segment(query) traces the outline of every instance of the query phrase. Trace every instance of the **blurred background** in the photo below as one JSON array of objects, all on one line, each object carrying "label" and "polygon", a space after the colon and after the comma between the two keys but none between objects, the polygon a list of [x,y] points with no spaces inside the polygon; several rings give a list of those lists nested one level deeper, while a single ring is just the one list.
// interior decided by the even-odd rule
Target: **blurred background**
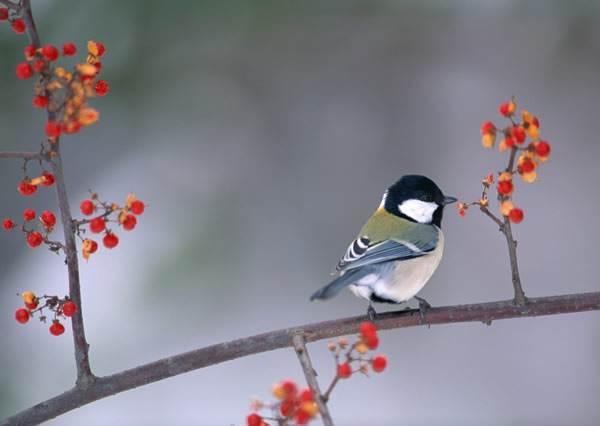
[{"label": "blurred background", "polygon": [[[388,185],[407,172],[431,176],[446,193],[465,199],[477,199],[482,176],[505,165],[505,156],[480,147],[479,125],[486,118],[500,122],[496,105],[514,95],[520,105],[540,116],[542,135],[552,143],[553,153],[535,185],[518,184],[515,201],[525,210],[525,221],[515,229],[525,292],[537,296],[598,290],[596,255],[600,147],[597,138],[600,61],[600,4],[592,1],[302,1],[177,1],[117,1],[87,2],[34,0],[33,7],[43,41],[58,44],[74,40],[82,51],[88,38],[101,40],[107,45],[103,74],[112,86],[109,96],[93,102],[101,113],[100,123],[63,141],[67,183],[74,211],[90,189],[121,203],[132,190],[149,205],[135,232],[122,235],[119,247],[112,252],[102,249],[81,267],[84,316],[94,373],[105,375],[186,350],[278,328],[364,313],[366,305],[348,292],[326,303],[309,303],[310,294],[329,280],[329,273]],[[383,332],[380,350],[391,360],[385,374],[340,383],[329,406],[339,425],[595,425],[600,423],[600,316],[596,312],[542,318],[416,328]],[[270,385],[284,378],[303,379],[294,351],[286,349],[244,358],[160,382],[93,403],[48,423],[55,425],[242,425],[253,397],[271,400]],[[29,250],[19,233],[0,234],[0,419],[64,391],[75,382],[70,328],[58,339],[36,320],[23,327],[12,319],[22,290],[63,295],[67,292],[66,270],[60,258],[43,249]],[[440,267],[421,295],[436,306],[508,299],[512,294],[506,245],[493,223],[474,210],[461,219],[451,207],[445,214],[446,254]],[[35,150],[43,136],[44,114],[31,108],[32,84],[13,78],[26,41],[2,24],[0,34],[0,150]],[[0,167],[0,216],[19,216],[25,207],[57,209],[53,190],[43,189],[31,200],[19,196],[14,188],[22,175],[20,161],[2,160]],[[322,383],[328,384],[334,369],[324,341],[309,345]]]}]

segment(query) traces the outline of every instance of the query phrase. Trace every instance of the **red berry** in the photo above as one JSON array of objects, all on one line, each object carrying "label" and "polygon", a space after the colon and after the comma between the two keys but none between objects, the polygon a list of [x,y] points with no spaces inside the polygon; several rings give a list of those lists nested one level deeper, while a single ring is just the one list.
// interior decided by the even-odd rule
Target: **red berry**
[{"label": "red berry", "polygon": [[373,323],[369,321],[365,321],[360,324],[359,329],[361,336],[365,339],[366,339],[372,336],[376,336],[377,330],[377,328],[374,323]]},{"label": "red berry", "polygon": [[509,136],[507,135],[504,140],[506,145],[508,148],[512,148],[515,144],[515,139],[511,136]]},{"label": "red berry", "polygon": [[526,133],[524,129],[519,126],[515,126],[511,129],[511,133],[517,144],[521,144],[525,141],[526,137]]},{"label": "red berry", "polygon": [[524,213],[522,209],[518,208],[512,208],[509,213],[509,217],[510,221],[516,224],[517,224],[523,221],[524,217]]},{"label": "red berry", "polygon": [[28,309],[22,308],[20,308],[15,311],[15,317],[16,321],[22,324],[24,324],[28,322],[30,317],[30,314]]},{"label": "red berry", "polygon": [[46,62],[45,61],[41,59],[38,59],[33,62],[33,69],[34,71],[39,73],[43,71],[44,70],[46,66]]},{"label": "red berry", "polygon": [[140,200],[136,200],[134,201],[133,201],[130,207],[130,210],[136,215],[142,215],[145,209],[145,204]]},{"label": "red berry", "polygon": [[39,108],[45,108],[48,104],[48,97],[46,96],[42,96],[38,95],[33,97],[32,103],[34,107]]},{"label": "red berry", "polygon": [[61,127],[60,123],[53,121],[48,121],[46,125],[46,135],[51,138],[59,137],[61,133]]},{"label": "red berry", "polygon": [[372,335],[365,339],[365,343],[369,349],[373,350],[377,349],[377,348],[379,344],[379,339],[377,335]]},{"label": "red berry", "polygon": [[541,157],[548,157],[551,151],[551,148],[549,143],[545,141],[540,141],[535,144],[535,150],[537,155]]},{"label": "red berry", "polygon": [[35,248],[42,244],[43,240],[42,236],[39,232],[35,231],[31,231],[27,236],[27,241],[28,245],[32,248]]},{"label": "red berry", "polygon": [[43,180],[42,185],[47,186],[47,187],[52,186],[55,182],[55,178],[54,174],[50,172],[45,170],[46,171],[43,171],[42,175],[44,178],[44,182]]},{"label": "red berry", "polygon": [[11,25],[14,32],[18,34],[22,34],[26,31],[26,26],[24,20],[20,18],[18,18],[13,21]]},{"label": "red berry", "polygon": [[511,194],[513,190],[513,186],[512,181],[508,180],[503,180],[505,181],[500,181],[497,186],[497,190],[500,195],[506,196]]},{"label": "red berry", "polygon": [[263,420],[261,416],[256,413],[251,413],[251,414],[247,416],[247,426],[261,426],[263,422]]},{"label": "red berry", "polygon": [[92,254],[96,252],[98,248],[98,246],[97,242],[93,240],[88,240],[91,241],[89,250],[90,254]]},{"label": "red berry", "polygon": [[45,210],[47,211],[43,211],[40,217],[41,220],[43,225],[46,229],[51,229],[55,226],[56,222],[56,217],[51,211]]},{"label": "red berry", "polygon": [[63,325],[57,320],[54,320],[52,324],[49,329],[50,333],[55,336],[58,336],[64,333],[65,329]]},{"label": "red berry", "polygon": [[26,181],[21,181],[18,186],[18,191],[24,196],[29,196],[33,194],[37,191],[37,186],[33,185]]},{"label": "red berry", "polygon": [[66,56],[72,56],[76,54],[77,50],[76,46],[75,44],[71,42],[68,42],[63,44],[63,55]]},{"label": "red berry", "polygon": [[102,217],[98,217],[93,219],[90,222],[90,229],[92,233],[99,233],[105,230],[105,219]]},{"label": "red berry", "polygon": [[309,414],[303,410],[298,410],[294,416],[294,420],[297,425],[303,425],[307,424],[310,420],[311,418],[310,414]]},{"label": "red berry", "polygon": [[92,200],[88,199],[81,201],[80,207],[81,213],[87,216],[88,215],[92,215],[95,210],[95,206]]},{"label": "red berry", "polygon": [[295,401],[291,400],[285,400],[284,402],[283,400],[280,406],[280,412],[282,416],[287,417],[293,414],[293,412],[295,408]]},{"label": "red berry", "polygon": [[345,379],[350,377],[352,373],[352,369],[350,364],[348,362],[338,365],[337,372],[338,377]]},{"label": "red berry", "polygon": [[32,45],[29,45],[24,48],[24,55],[27,60],[30,60],[35,56],[36,52],[36,48]]},{"label": "red berry", "polygon": [[523,160],[519,166],[519,171],[522,173],[529,173],[535,170],[536,165],[535,164],[531,159],[527,158]]},{"label": "red berry", "polygon": [[108,233],[104,236],[103,241],[103,243],[106,248],[111,249],[117,246],[119,242],[119,241],[118,237],[113,233]]},{"label": "red berry", "polygon": [[307,389],[304,389],[300,392],[299,397],[300,401],[305,402],[309,402],[314,401],[314,396],[312,390],[309,388],[305,388]]},{"label": "red berry", "polygon": [[95,43],[98,51],[98,55],[96,56],[100,57],[103,56],[106,51],[104,44],[101,42],[96,41]]},{"label": "red berry", "polygon": [[69,300],[70,301],[66,301],[63,305],[63,314],[68,317],[70,317],[76,313],[77,311],[77,305],[73,302]]},{"label": "red berry", "polygon": [[125,218],[122,223],[123,228],[128,231],[133,230],[137,224],[137,220],[135,216],[131,214],[127,214]]},{"label": "red berry", "polygon": [[385,370],[385,369],[387,365],[387,358],[382,355],[378,355],[373,358],[372,364],[372,368],[374,372],[379,373]]},{"label": "red berry", "polygon": [[496,129],[495,125],[490,121],[486,121],[483,123],[482,124],[480,129],[482,137],[484,134],[495,133]]},{"label": "red berry", "polygon": [[21,79],[22,80],[29,79],[33,75],[33,71],[29,63],[25,62],[18,64],[15,71],[17,78]]},{"label": "red berry", "polygon": [[9,231],[17,225],[11,220],[13,219],[7,218],[3,220],[3,229],[7,231]]},{"label": "red berry", "polygon": [[284,391],[286,399],[290,399],[295,397],[298,391],[297,385],[292,381],[290,380],[286,380],[281,383],[281,385]]},{"label": "red berry", "polygon": [[102,63],[99,61],[97,61],[94,65],[96,68],[96,74],[99,74],[102,68]]},{"label": "red berry", "polygon": [[59,54],[59,52],[57,48],[53,45],[52,44],[48,44],[43,47],[41,51],[42,55],[49,61],[54,61],[58,58]]},{"label": "red berry", "polygon": [[0,8],[0,21],[4,21],[8,19],[9,13],[8,9],[6,8]]},{"label": "red berry", "polygon": [[98,80],[95,86],[95,91],[98,96],[105,96],[109,91],[109,87],[108,83],[104,80]]},{"label": "red berry", "polygon": [[27,309],[32,310],[36,309],[38,305],[38,301],[36,299],[36,301],[32,303],[28,303],[26,302],[24,303],[27,308]]},{"label": "red berry", "polygon": [[34,220],[36,216],[36,213],[33,209],[29,208],[28,208],[23,211],[23,219],[26,221],[30,221]]}]

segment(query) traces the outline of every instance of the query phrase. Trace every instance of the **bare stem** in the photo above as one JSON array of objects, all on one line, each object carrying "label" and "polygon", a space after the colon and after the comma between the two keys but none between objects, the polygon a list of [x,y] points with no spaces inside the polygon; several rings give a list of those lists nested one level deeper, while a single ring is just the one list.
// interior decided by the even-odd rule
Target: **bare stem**
[{"label": "bare stem", "polygon": [[339,381],[339,375],[336,374],[325,393],[323,395],[323,399],[327,402],[329,401],[331,393]]},{"label": "bare stem", "polygon": [[501,220],[492,213],[491,212],[488,207],[481,205],[480,206],[480,210],[496,223],[499,227],[499,231],[503,232],[504,224]]},{"label": "bare stem", "polygon": [[[254,354],[292,346],[292,338],[301,329],[307,343],[355,333],[365,316],[356,316],[279,330],[235,340],[198,349],[165,358],[108,376],[98,378],[86,388],[76,387],[48,400],[38,404],[2,421],[3,425],[37,424],[103,398],[191,371]],[[481,322],[489,325],[493,321],[511,318],[520,318],[588,311],[600,309],[600,292],[594,292],[548,297],[530,298],[526,306],[516,306],[513,300],[432,308],[427,313],[427,323],[431,325],[467,322]],[[376,321],[379,330],[419,326],[423,325],[418,311],[399,311],[379,314]]]},{"label": "bare stem", "polygon": [[326,426],[333,426],[333,422],[326,403],[321,393],[316,376],[317,375],[313,367],[308,351],[306,347],[304,335],[302,331],[298,331],[293,335],[292,342],[303,370],[307,382],[312,392],[319,409],[320,414],[323,420],[323,424]]}]

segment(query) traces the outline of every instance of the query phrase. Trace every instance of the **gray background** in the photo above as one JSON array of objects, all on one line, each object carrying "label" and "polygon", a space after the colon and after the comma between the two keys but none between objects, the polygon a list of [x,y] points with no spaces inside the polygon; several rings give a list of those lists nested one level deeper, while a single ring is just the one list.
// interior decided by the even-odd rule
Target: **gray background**
[{"label": "gray background", "polygon": [[[185,350],[277,328],[362,313],[365,304],[348,293],[326,303],[308,303],[309,294],[327,281],[331,268],[380,199],[382,191],[403,173],[424,173],[437,181],[445,192],[465,198],[477,197],[480,177],[504,164],[504,156],[481,149],[478,130],[483,119],[497,119],[496,104],[512,95],[541,118],[543,135],[553,144],[553,159],[542,168],[538,184],[517,186],[516,201],[524,208],[526,220],[516,228],[523,281],[528,296],[598,290],[595,243],[600,235],[596,222],[599,145],[597,139],[600,57],[599,11],[597,2],[353,1],[172,2],[111,0],[101,2],[33,1],[40,31],[45,42],[103,40],[108,48],[104,75],[112,85],[110,95],[93,103],[102,113],[100,124],[64,141],[67,184],[75,207],[91,187],[108,199],[120,200],[133,190],[150,205],[135,232],[123,236],[115,252],[102,251],[81,265],[85,318],[94,372],[104,375]],[[380,376],[341,383],[330,404],[334,417],[340,425],[445,425],[598,424],[600,420],[599,314],[581,314],[480,324],[463,324],[383,332],[381,350],[390,357],[389,371]],[[301,371],[292,350],[279,350],[208,368],[99,401],[49,422],[56,425],[225,425],[242,423],[252,397],[270,398],[270,384],[285,377],[301,380]],[[52,396],[72,385],[74,370],[70,331],[56,339],[38,322],[22,326],[12,320],[19,290],[64,294],[67,290],[65,266],[45,250],[29,250],[17,233],[0,235],[0,337],[0,418]],[[464,220],[449,208],[444,224],[447,251],[439,270],[421,294],[435,305],[491,301],[512,296],[506,246],[492,223],[473,210]],[[0,150],[36,149],[42,134],[44,114],[30,107],[31,84],[13,78],[25,40],[0,26]],[[31,201],[16,195],[20,163],[3,160],[0,167],[0,215],[19,215],[24,207],[57,208],[52,191],[44,190]],[[310,346],[324,384],[334,372],[324,341]]]}]

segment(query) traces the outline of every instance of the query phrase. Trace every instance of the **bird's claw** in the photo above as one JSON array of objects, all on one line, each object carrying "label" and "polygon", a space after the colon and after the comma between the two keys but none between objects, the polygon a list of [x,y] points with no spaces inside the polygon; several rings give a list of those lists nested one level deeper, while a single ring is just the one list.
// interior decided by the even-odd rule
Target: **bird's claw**
[{"label": "bird's claw", "polygon": [[371,304],[369,304],[369,306],[367,310],[367,315],[370,321],[374,321],[376,318],[377,313]]},{"label": "bird's claw", "polygon": [[[415,296],[415,299],[418,301],[419,305],[419,312],[421,323],[425,323],[425,315],[428,310],[431,309],[431,305],[424,299],[420,297]],[[430,323],[427,323],[428,327],[430,327]]]}]

